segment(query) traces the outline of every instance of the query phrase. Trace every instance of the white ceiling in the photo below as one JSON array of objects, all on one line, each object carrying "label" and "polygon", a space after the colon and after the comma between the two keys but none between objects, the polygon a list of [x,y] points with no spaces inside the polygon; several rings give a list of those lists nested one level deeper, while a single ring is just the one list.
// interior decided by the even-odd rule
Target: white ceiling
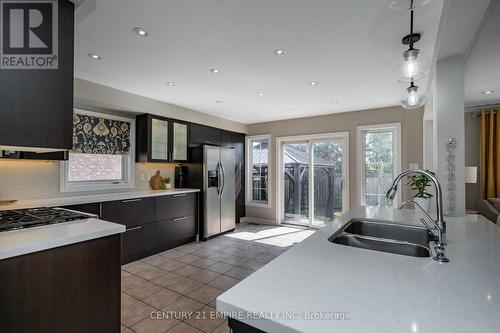
[{"label": "white ceiling", "polygon": [[[494,1],[490,8],[491,12],[488,13],[487,21],[483,22],[483,27],[478,39],[466,63],[465,76],[465,100],[467,105],[477,105],[495,103],[500,102],[500,6],[499,1]],[[486,95],[481,92],[493,89],[493,94]]]},{"label": "white ceiling", "polygon": [[[77,23],[75,75],[80,78],[217,116],[244,123],[250,123],[397,105],[406,85],[398,83],[391,70],[405,48],[399,41],[408,33],[409,14],[389,10],[385,5],[385,0],[182,0],[96,0],[95,9]],[[424,37],[416,46],[432,58],[438,26],[443,6],[442,0],[433,0],[431,4],[416,12],[416,32],[421,32]],[[140,38],[131,31],[135,27],[142,27],[150,33],[148,37]],[[273,50],[283,48],[287,53],[282,56],[275,56]],[[103,58],[97,61],[89,59],[88,53],[98,54]],[[218,68],[222,72],[216,75],[209,72],[209,68]],[[168,87],[165,82],[176,82],[176,87]],[[311,81],[320,82],[317,86],[310,86]]]}]

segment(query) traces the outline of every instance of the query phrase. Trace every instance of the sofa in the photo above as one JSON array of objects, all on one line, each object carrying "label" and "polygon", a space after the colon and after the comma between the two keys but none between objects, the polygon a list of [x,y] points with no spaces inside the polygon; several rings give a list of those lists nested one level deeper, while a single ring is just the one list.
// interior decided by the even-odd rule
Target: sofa
[{"label": "sofa", "polygon": [[478,205],[478,209],[479,213],[493,222],[499,224],[500,226],[500,198],[490,198],[486,200],[483,199],[479,201]]}]

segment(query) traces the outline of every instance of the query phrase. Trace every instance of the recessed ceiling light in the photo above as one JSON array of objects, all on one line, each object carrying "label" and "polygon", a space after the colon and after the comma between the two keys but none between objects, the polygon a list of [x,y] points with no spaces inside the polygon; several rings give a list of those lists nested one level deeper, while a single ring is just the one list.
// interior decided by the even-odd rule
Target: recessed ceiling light
[{"label": "recessed ceiling light", "polygon": [[317,81],[311,81],[310,84],[311,86],[315,86],[319,84],[318,83]]},{"label": "recessed ceiling light", "polygon": [[176,84],[172,82],[168,82],[166,83],[167,85],[173,87],[171,86],[176,86]]},{"label": "recessed ceiling light", "polygon": [[139,36],[144,37],[148,36],[148,32],[146,32],[143,28],[137,27],[133,29],[133,32],[137,34]]},{"label": "recessed ceiling light", "polygon": [[482,94],[488,95],[493,93],[495,91],[491,90],[485,90],[487,91],[482,91]]},{"label": "recessed ceiling light", "polygon": [[213,69],[210,69],[210,72],[214,74],[216,74],[220,73],[220,70],[215,68],[211,68]]},{"label": "recessed ceiling light", "polygon": [[224,102],[221,100],[216,100],[217,105],[218,104],[222,104]]},{"label": "recessed ceiling light", "polygon": [[263,96],[265,94],[261,91],[257,93],[259,97],[260,96]]},{"label": "recessed ceiling light", "polygon": [[91,53],[87,55],[89,56],[89,57],[94,60],[98,60],[102,59],[102,57],[96,54],[93,54]]},{"label": "recessed ceiling light", "polygon": [[285,50],[281,49],[276,49],[275,51],[274,49],[274,54],[280,56],[285,54],[286,53]]}]

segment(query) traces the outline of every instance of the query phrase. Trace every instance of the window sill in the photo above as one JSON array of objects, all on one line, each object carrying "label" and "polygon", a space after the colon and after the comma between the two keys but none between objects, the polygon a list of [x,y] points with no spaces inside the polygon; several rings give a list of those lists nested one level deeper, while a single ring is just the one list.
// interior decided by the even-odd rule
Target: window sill
[{"label": "window sill", "polygon": [[246,206],[252,207],[269,208],[271,207],[270,202],[264,203],[266,202],[249,201],[250,202],[246,202]]},{"label": "window sill", "polygon": [[84,184],[70,185],[61,183],[60,192],[88,192],[92,191],[113,190],[128,189],[135,188],[135,184],[133,183],[108,184]]}]

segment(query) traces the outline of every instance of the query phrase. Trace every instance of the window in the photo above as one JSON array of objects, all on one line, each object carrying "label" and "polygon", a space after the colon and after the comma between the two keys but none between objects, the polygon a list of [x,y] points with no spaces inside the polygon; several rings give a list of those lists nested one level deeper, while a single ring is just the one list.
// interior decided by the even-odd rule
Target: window
[{"label": "window", "polygon": [[106,190],[114,189],[133,188],[135,185],[134,166],[134,151],[135,143],[134,139],[135,129],[135,121],[132,119],[113,116],[80,110],[76,110],[77,113],[117,120],[126,121],[130,123],[130,149],[128,154],[118,155],[120,154],[96,154],[69,152],[69,157],[67,161],[61,163],[61,183],[60,188],[61,192],[83,191]]},{"label": "window", "polygon": [[[358,173],[360,200],[361,205],[383,207],[394,207],[393,201],[386,198],[385,194],[391,185],[394,178],[400,171],[401,167],[400,156],[400,123],[395,124],[389,124],[365,126],[358,127]],[[395,202],[400,201],[400,191]]]},{"label": "window", "polygon": [[271,140],[270,135],[265,135],[261,136],[255,136],[247,137],[246,141],[247,147],[247,180],[246,184],[247,190],[247,204],[249,205],[270,207],[270,181],[269,177],[270,161],[270,152],[269,148]]}]

